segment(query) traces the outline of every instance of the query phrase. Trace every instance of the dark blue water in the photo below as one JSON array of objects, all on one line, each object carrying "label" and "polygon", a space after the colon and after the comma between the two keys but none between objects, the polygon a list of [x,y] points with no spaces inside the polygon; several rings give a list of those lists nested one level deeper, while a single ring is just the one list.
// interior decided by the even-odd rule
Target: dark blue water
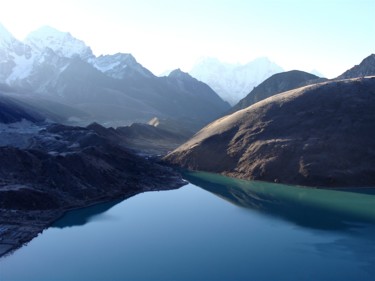
[{"label": "dark blue water", "polygon": [[375,280],[375,196],[370,194],[355,194],[348,192],[316,190],[263,183],[238,181],[208,174],[186,174],[187,179],[194,183],[177,190],[141,194],[122,202],[99,205],[70,213],[25,246],[11,255],[0,260],[0,280]]}]

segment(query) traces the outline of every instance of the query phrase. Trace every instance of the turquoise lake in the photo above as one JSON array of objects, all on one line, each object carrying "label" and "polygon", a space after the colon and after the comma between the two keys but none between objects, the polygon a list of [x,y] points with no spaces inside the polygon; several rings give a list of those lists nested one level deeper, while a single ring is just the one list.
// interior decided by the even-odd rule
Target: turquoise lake
[{"label": "turquoise lake", "polygon": [[12,254],[0,259],[0,280],[213,280],[375,280],[375,196],[372,192],[356,193],[345,191],[320,190],[259,182],[241,181],[206,173],[186,173],[185,178],[191,183],[177,190],[143,193],[123,201],[103,204],[70,212],[28,244]]}]

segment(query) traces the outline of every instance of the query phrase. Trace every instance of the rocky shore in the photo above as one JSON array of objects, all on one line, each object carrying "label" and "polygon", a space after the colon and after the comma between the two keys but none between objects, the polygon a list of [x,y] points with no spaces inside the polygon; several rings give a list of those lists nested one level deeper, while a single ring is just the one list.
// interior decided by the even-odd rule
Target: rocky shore
[{"label": "rocky shore", "polygon": [[[6,140],[9,135],[9,129],[3,128],[0,134],[6,146],[0,147],[0,210],[0,256],[17,249],[35,237],[47,227],[69,210],[83,207],[102,202],[126,198],[146,191],[165,190],[177,188],[185,184],[178,173],[152,159],[141,157],[125,147],[121,138],[113,130],[107,129],[96,124],[86,128],[66,126],[57,124],[22,124],[23,130],[17,130],[17,136],[22,142],[17,142],[17,146],[10,146],[13,141],[14,134],[7,145]],[[33,130],[23,128],[32,126]],[[15,125],[9,125],[14,129]]]}]

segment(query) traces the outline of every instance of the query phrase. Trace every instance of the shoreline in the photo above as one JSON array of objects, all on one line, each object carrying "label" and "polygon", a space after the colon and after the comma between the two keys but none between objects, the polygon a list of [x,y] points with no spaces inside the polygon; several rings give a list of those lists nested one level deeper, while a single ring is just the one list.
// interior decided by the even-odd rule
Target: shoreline
[{"label": "shoreline", "polygon": [[144,192],[157,191],[165,191],[177,189],[187,184],[187,182],[179,178],[173,178],[171,182],[167,182],[164,187],[156,187],[144,186],[140,191],[133,190],[115,195],[97,197],[96,199],[92,199],[80,205],[73,205],[58,209],[46,210],[26,210],[4,209],[0,209],[0,260],[9,256],[19,249],[26,245],[54,223],[63,217],[67,212],[117,200],[122,201]]}]

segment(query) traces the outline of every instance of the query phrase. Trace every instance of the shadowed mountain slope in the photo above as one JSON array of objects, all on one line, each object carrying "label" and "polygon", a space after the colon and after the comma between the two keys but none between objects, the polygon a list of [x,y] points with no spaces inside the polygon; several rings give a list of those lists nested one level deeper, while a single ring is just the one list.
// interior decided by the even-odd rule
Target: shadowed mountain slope
[{"label": "shadowed mountain slope", "polygon": [[358,77],[371,76],[375,75],[375,54],[371,54],[371,55],[367,57],[358,65],[356,65],[339,76],[335,79],[345,79]]},{"label": "shadowed mountain slope", "polygon": [[327,82],[303,87],[279,94],[215,121],[204,128],[187,142],[165,157],[167,162],[186,168],[221,173],[234,177],[252,180],[259,180],[312,186],[335,187],[350,187],[375,186],[375,78],[357,79]]},{"label": "shadowed mountain slope", "polygon": [[290,90],[307,85],[319,82],[321,78],[312,74],[306,72],[295,70],[293,70],[272,75],[272,76],[264,81],[256,87],[244,98],[237,103],[230,111],[230,113],[243,109],[253,104],[276,94]]}]

